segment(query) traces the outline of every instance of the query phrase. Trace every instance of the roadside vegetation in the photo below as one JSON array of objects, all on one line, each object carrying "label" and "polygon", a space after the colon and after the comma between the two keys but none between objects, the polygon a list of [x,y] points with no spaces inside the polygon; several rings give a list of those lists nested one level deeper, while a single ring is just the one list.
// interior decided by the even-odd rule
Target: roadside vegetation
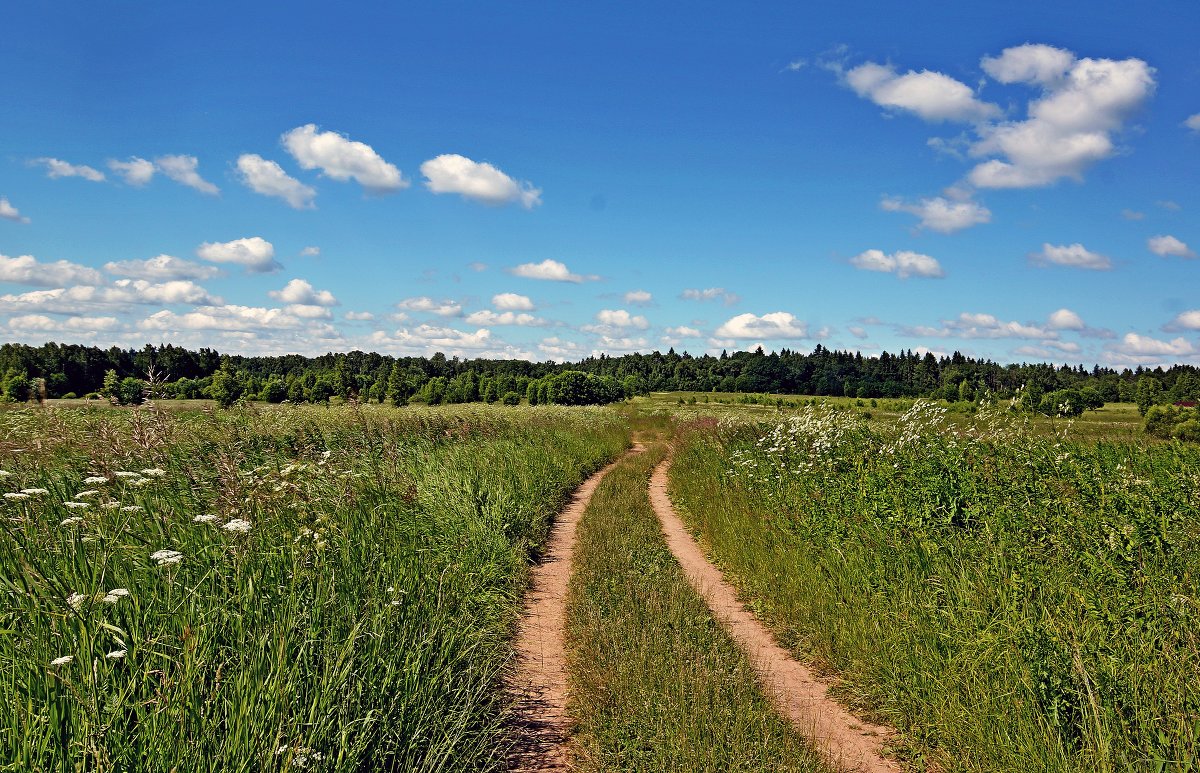
[{"label": "roadside vegetation", "polygon": [[1195,771],[1200,745],[1200,545],[1200,450],[1184,445],[1075,438],[1070,422],[1044,424],[991,407],[959,416],[932,402],[918,400],[892,421],[868,420],[855,409],[813,405],[759,417],[696,418],[684,434],[672,471],[672,497],[755,610],[775,627],[785,645],[841,678],[838,691],[847,702],[901,729],[911,764],[970,771]]},{"label": "roadside vegetation", "polygon": [[815,754],[773,709],[760,690],[749,663],[691,588],[665,543],[646,491],[650,471],[664,456],[664,445],[654,442],[646,453],[625,460],[603,480],[580,524],[569,603],[568,636],[573,691],[571,708],[579,723],[577,745],[583,770],[664,773],[670,771],[825,771]]},{"label": "roadside vegetation", "polygon": [[626,424],[608,409],[509,408],[395,409],[378,406],[329,410],[297,407],[219,411],[10,410],[0,414],[0,770],[434,771],[496,769],[504,753],[500,675],[505,667],[529,558],[543,542],[550,519],[576,484],[628,445]]}]

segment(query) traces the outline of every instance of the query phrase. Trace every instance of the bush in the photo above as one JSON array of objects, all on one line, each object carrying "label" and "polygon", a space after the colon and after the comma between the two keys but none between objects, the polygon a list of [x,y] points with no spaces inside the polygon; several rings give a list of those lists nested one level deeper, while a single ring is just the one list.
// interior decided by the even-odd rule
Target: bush
[{"label": "bush", "polygon": [[1200,420],[1194,419],[1188,419],[1176,425],[1172,431],[1171,436],[1178,440],[1187,442],[1200,443]]},{"label": "bush", "polygon": [[513,391],[509,391],[502,396],[501,401],[503,405],[510,406],[515,406],[520,404],[521,398],[517,392]]},{"label": "bush", "polygon": [[1146,434],[1165,439],[1172,438],[1188,442],[1200,442],[1200,411],[1172,405],[1152,405],[1147,410],[1144,430]]},{"label": "bush", "polygon": [[77,394],[74,392],[69,392],[63,395],[62,395],[61,399],[77,399]]}]

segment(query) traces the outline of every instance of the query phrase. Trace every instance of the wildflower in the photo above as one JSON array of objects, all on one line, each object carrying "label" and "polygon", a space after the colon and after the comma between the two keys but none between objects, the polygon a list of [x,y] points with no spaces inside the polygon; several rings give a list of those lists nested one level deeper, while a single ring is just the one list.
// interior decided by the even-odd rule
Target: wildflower
[{"label": "wildflower", "polygon": [[28,488],[23,490],[22,488],[21,493],[29,495],[44,495],[49,493],[47,489],[43,488]]},{"label": "wildflower", "polygon": [[103,599],[104,603],[112,605],[116,604],[122,598],[130,596],[130,591],[125,588],[116,588],[109,591],[108,592]]},{"label": "wildflower", "polygon": [[70,655],[66,655],[55,659],[51,661],[51,666],[60,666],[68,664],[72,662],[74,658]]},{"label": "wildflower", "polygon": [[72,592],[67,598],[67,602],[72,608],[77,610],[81,608],[88,597],[83,594],[76,592]]},{"label": "wildflower", "polygon": [[13,475],[14,474],[10,472],[5,470],[0,469],[0,478],[5,478],[9,477]]},{"label": "wildflower", "polygon": [[97,490],[92,489],[88,489],[77,493],[74,498],[77,499],[82,499],[92,497],[98,495],[100,492]]},{"label": "wildflower", "polygon": [[120,503],[115,500],[110,500],[99,505],[100,509],[111,510],[117,509],[120,507]]},{"label": "wildflower", "polygon": [[120,507],[121,512],[136,512],[141,511],[144,509],[138,505],[129,505]]},{"label": "wildflower", "polygon": [[160,468],[148,468],[140,471],[142,475],[153,477],[163,477],[166,475],[166,471]]},{"label": "wildflower", "polygon": [[153,483],[153,479],[146,477],[142,477],[131,481],[129,485],[136,487],[143,487]]},{"label": "wildflower", "polygon": [[84,502],[68,501],[63,503],[66,508],[73,509],[87,509],[90,505]]},{"label": "wildflower", "polygon": [[125,479],[138,478],[142,477],[141,473],[129,471],[118,471],[113,474],[119,478]]},{"label": "wildflower", "polygon": [[70,526],[83,521],[84,519],[78,516],[72,516],[64,519],[60,522],[60,527]]},{"label": "wildflower", "polygon": [[89,485],[104,484],[110,481],[106,476],[89,476],[84,479],[82,483]]},{"label": "wildflower", "polygon": [[180,563],[182,559],[182,554],[177,551],[166,549],[154,552],[149,557],[156,562],[158,566],[172,565]]},{"label": "wildflower", "polygon": [[241,519],[234,519],[227,523],[222,527],[225,531],[237,533],[246,533],[250,531],[252,524],[248,521]]},{"label": "wildflower", "polygon": [[127,649],[121,649],[117,650],[111,651],[105,655],[106,659],[114,660],[123,659],[127,653]]},{"label": "wildflower", "polygon": [[217,519],[217,516],[213,514],[201,514],[193,517],[193,522],[200,523],[209,523]]}]

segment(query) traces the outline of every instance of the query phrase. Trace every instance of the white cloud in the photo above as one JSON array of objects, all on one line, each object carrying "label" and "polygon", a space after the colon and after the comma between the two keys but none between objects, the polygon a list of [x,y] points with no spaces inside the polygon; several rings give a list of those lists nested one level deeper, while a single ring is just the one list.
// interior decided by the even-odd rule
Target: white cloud
[{"label": "white cloud", "polygon": [[204,288],[190,281],[179,280],[157,283],[141,280],[124,279],[115,281],[112,286],[100,287],[89,285],[79,285],[0,296],[0,311],[9,312],[34,311],[68,314],[80,314],[113,307],[134,304],[186,303],[191,304],[221,304],[221,299],[210,296]]},{"label": "white cloud", "polygon": [[9,329],[17,333],[65,333],[70,333],[112,330],[118,327],[120,323],[115,317],[92,317],[78,316],[62,318],[52,318],[44,315],[30,314],[10,318],[6,323]]},{"label": "white cloud", "polygon": [[1132,221],[1139,221],[1145,219],[1145,213],[1126,208],[1121,211],[1121,215],[1124,219]]},{"label": "white cloud", "polygon": [[489,163],[477,162],[458,154],[443,154],[424,162],[419,169],[426,179],[426,187],[435,194],[456,193],[463,197],[493,206],[517,202],[526,209],[531,209],[541,203],[540,197],[541,191],[527,182],[519,183]]},{"label": "white cloud", "polygon": [[1168,211],[1181,211],[1181,206],[1177,202],[1170,200],[1159,200],[1154,203],[1161,208]]},{"label": "white cloud", "polygon": [[646,306],[652,303],[653,297],[650,292],[638,289],[627,292],[623,295],[625,303],[636,306]]},{"label": "white cloud", "polygon": [[924,198],[915,203],[906,203],[898,197],[883,197],[880,207],[886,211],[905,212],[917,216],[920,220],[918,227],[932,230],[942,233],[952,233],[972,226],[989,222],[991,218],[990,210],[978,203],[970,200],[952,201],[942,197]]},{"label": "white cloud", "polygon": [[408,311],[412,311],[432,313],[439,316],[459,316],[463,310],[461,304],[450,300],[437,301],[427,296],[419,296],[403,299],[395,305],[399,308]]},{"label": "white cloud", "polygon": [[306,321],[280,308],[249,307],[238,305],[213,305],[200,307],[192,311],[180,314],[167,310],[162,310],[151,315],[138,324],[139,329],[161,331],[192,330],[214,330],[253,332],[265,330],[288,329],[302,327]]},{"label": "white cloud", "polygon": [[1052,313],[1048,318],[1048,326],[1053,329],[1062,330],[1084,330],[1086,326],[1081,318],[1076,312],[1063,308]]},{"label": "white cloud", "polygon": [[877,249],[870,249],[850,259],[851,264],[860,269],[878,272],[894,273],[903,280],[912,276],[931,278],[942,278],[945,274],[937,260],[927,255],[910,251],[898,251],[891,254],[887,254]]},{"label": "white cloud", "polygon": [[972,339],[985,339],[1008,338],[1028,339],[1053,340],[1059,337],[1057,331],[1030,323],[1023,323],[1001,320],[990,314],[963,312],[955,319],[942,321],[942,326],[937,328],[925,326],[901,327],[902,332],[906,335],[924,337],[954,337]]},{"label": "white cloud", "polygon": [[998,59],[985,59],[983,64],[1004,76],[1043,87],[1042,97],[1029,102],[1026,119],[979,128],[981,139],[972,146],[971,154],[977,157],[999,156],[978,164],[967,176],[973,185],[983,188],[1023,188],[1049,185],[1063,178],[1082,179],[1082,173],[1095,162],[1109,157],[1117,151],[1112,135],[1121,129],[1125,119],[1142,106],[1155,89],[1154,69],[1141,60],[1077,59],[1063,73],[1054,74],[1065,52],[1049,55],[1044,48],[1027,46],[1006,50]]},{"label": "white cloud", "polygon": [[968,86],[944,74],[927,70],[919,72],[911,71],[899,76],[892,65],[882,65],[868,62],[845,72],[845,83],[861,97],[869,99],[881,107],[907,110],[930,122],[953,121],[978,122],[1000,114],[998,106],[978,100]]},{"label": "white cloud", "polygon": [[1200,309],[1195,309],[1182,312],[1172,319],[1163,329],[1168,331],[1189,330],[1200,330]]},{"label": "white cloud", "polygon": [[304,170],[320,169],[324,175],[339,181],[355,180],[367,190],[379,194],[394,192],[408,187],[410,183],[404,179],[398,168],[387,162],[370,146],[364,143],[350,140],[346,137],[333,131],[319,132],[315,124],[307,124],[285,133],[282,138],[283,145]]},{"label": "white cloud", "polygon": [[582,358],[586,350],[583,346],[575,342],[555,337],[544,338],[538,345],[538,349],[542,351],[548,358],[556,360],[576,360]]},{"label": "white cloud", "polygon": [[590,356],[599,357],[602,353],[611,356],[644,351],[649,348],[647,339],[643,337],[618,337],[603,335],[596,340],[597,347],[590,352]]},{"label": "white cloud", "polygon": [[723,288],[715,287],[714,288],[698,289],[684,289],[679,297],[686,300],[707,301],[722,300],[727,307],[735,304],[741,299],[735,294],[727,291]]},{"label": "white cloud", "polygon": [[1054,264],[1077,268],[1093,270],[1108,270],[1112,268],[1112,262],[1110,258],[1104,255],[1087,250],[1081,243],[1055,246],[1045,242],[1041,252],[1029,254],[1030,260],[1037,265]]},{"label": "white cloud", "polygon": [[317,290],[306,280],[296,278],[289,281],[282,289],[269,291],[268,296],[288,304],[310,305],[321,307],[337,306],[341,304],[329,290]]},{"label": "white cloud", "polygon": [[434,349],[454,349],[473,350],[484,349],[494,344],[490,329],[480,328],[473,332],[462,331],[457,329],[422,324],[412,328],[403,328],[390,335],[378,330],[372,335],[371,340],[393,347],[426,351]]},{"label": "white cloud", "polygon": [[749,313],[741,314],[733,317],[720,326],[715,332],[715,337],[733,339],[794,339],[807,338],[809,334],[806,324],[796,319],[790,312],[773,312],[759,316]]},{"label": "white cloud", "polygon": [[10,204],[9,200],[5,197],[0,197],[0,218],[21,223],[29,223],[30,219],[21,215],[18,209]]},{"label": "white cloud", "polygon": [[106,179],[104,174],[92,167],[85,165],[75,165],[52,157],[43,157],[32,160],[34,164],[40,164],[45,166],[48,178],[57,179],[69,177],[78,177],[95,182],[101,182]]},{"label": "white cloud", "polygon": [[539,263],[530,263],[522,264],[510,269],[510,273],[516,276],[532,279],[578,283],[585,281],[594,281],[600,278],[595,275],[581,275],[572,273],[564,263],[550,259],[546,259]]},{"label": "white cloud", "polygon": [[498,312],[490,310],[479,310],[466,316],[465,320],[468,324],[485,326],[489,325],[496,326],[544,326],[548,324],[546,320],[534,316],[528,313],[522,313],[511,311]]},{"label": "white cloud", "polygon": [[1169,341],[1165,341],[1131,332],[1125,335],[1119,342],[1108,346],[1108,350],[1133,357],[1181,357],[1196,354],[1197,350],[1194,345],[1182,337],[1178,337]]},{"label": "white cloud", "polygon": [[104,270],[115,275],[136,278],[158,280],[191,279],[202,280],[209,279],[219,274],[220,270],[212,266],[207,266],[164,254],[152,258],[141,260],[131,260],[105,263]]},{"label": "white cloud", "polygon": [[208,195],[215,195],[219,193],[219,187],[203,179],[198,172],[198,160],[195,156],[181,155],[166,155],[155,159],[156,166],[163,174],[174,181]]},{"label": "white cloud", "polygon": [[699,329],[686,326],[680,326],[676,327],[667,327],[666,331],[669,335],[676,336],[680,338],[701,338],[703,334]]},{"label": "white cloud", "polygon": [[865,328],[860,326],[849,326],[847,329],[850,334],[859,339],[866,339],[869,334]]},{"label": "white cloud", "polygon": [[645,329],[650,325],[644,316],[636,315],[631,315],[627,310],[610,310],[606,309],[598,312],[595,317],[600,324],[618,328],[626,328],[631,327],[639,329]]},{"label": "white cloud", "polygon": [[72,284],[99,284],[103,282],[100,272],[93,268],[61,260],[49,263],[41,263],[29,254],[11,258],[0,253],[0,282],[51,287]]},{"label": "white cloud", "polygon": [[486,263],[475,261],[468,264],[468,266],[472,271],[479,272],[483,272],[488,269],[488,265]]},{"label": "white cloud", "polygon": [[315,257],[320,255],[320,248],[316,246],[307,246],[300,251],[300,256],[305,257]]},{"label": "white cloud", "polygon": [[344,316],[347,321],[369,321],[374,319],[375,315],[369,312],[363,312],[349,311]]},{"label": "white cloud", "polygon": [[535,307],[532,301],[529,297],[523,295],[512,293],[501,293],[492,296],[492,305],[497,309],[501,310],[524,311],[532,311]]},{"label": "white cloud", "polygon": [[285,312],[301,319],[332,319],[332,312],[324,305],[300,303],[293,303],[285,307]]},{"label": "white cloud", "polygon": [[197,250],[197,255],[203,259],[217,263],[229,263],[241,265],[250,273],[267,273],[280,270],[283,266],[274,260],[274,248],[271,243],[256,236],[223,243],[202,243]]},{"label": "white cloud", "polygon": [[981,62],[982,69],[994,79],[1005,84],[1026,83],[1044,86],[1051,86],[1060,83],[1075,61],[1075,56],[1069,51],[1042,44],[1025,44],[1005,49],[998,57],[984,57]]},{"label": "white cloud", "polygon": [[1189,248],[1187,244],[1172,235],[1160,235],[1148,239],[1147,245],[1151,252],[1162,257],[1173,256],[1187,258],[1196,258],[1197,254]]},{"label": "white cloud", "polygon": [[265,159],[256,154],[242,154],[236,162],[243,183],[252,190],[263,195],[281,198],[295,209],[308,209],[315,208],[313,201],[316,195],[315,189],[288,175],[276,162]]},{"label": "white cloud", "polygon": [[1194,132],[1200,133],[1200,113],[1196,113],[1187,118],[1184,122],[1184,126]]},{"label": "white cloud", "polygon": [[155,283],[142,279],[121,279],[113,282],[113,288],[102,290],[99,299],[105,302],[154,304],[158,303],[173,304],[185,303],[190,304],[222,304],[221,299],[210,296],[205,288],[191,281],[185,280],[172,280],[159,283]]},{"label": "white cloud", "polygon": [[134,156],[125,161],[121,161],[114,159],[110,159],[106,162],[110,170],[122,178],[126,184],[138,187],[143,186],[150,182],[155,173],[156,168],[153,162],[139,157]]},{"label": "white cloud", "polygon": [[1075,342],[1049,341],[1040,346],[1024,345],[1014,348],[1011,352],[1015,355],[1052,360],[1063,354],[1079,354],[1083,349]]}]

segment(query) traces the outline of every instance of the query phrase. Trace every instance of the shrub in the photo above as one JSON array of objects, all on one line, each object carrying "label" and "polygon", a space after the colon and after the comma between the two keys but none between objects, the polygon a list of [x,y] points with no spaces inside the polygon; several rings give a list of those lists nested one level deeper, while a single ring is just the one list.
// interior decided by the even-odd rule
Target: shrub
[{"label": "shrub", "polygon": [[515,406],[520,404],[521,398],[517,392],[513,391],[509,391],[502,396],[501,401],[503,405],[510,406]]}]

